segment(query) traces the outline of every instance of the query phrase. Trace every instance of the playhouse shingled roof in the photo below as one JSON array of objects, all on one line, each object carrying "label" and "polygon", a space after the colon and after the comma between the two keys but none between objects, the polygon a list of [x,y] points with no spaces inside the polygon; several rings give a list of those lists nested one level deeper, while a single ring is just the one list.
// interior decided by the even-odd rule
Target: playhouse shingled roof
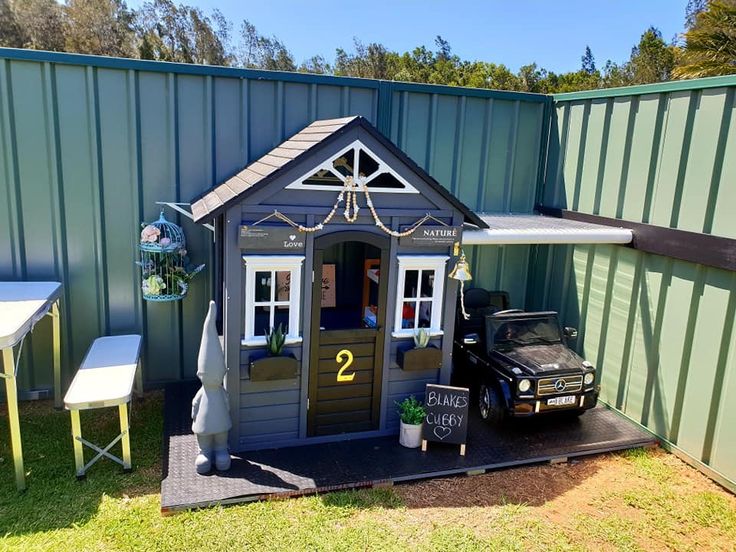
[{"label": "playhouse shingled roof", "polygon": [[486,228],[487,224],[475,213],[462,203],[361,116],[315,121],[272,150],[231,177],[193,200],[191,206],[194,222],[202,222],[218,215],[234,201],[270,182],[294,163],[298,163],[303,154],[327,146],[343,133],[359,125],[380,142],[403,163],[439,193],[464,215],[465,221],[481,228]]}]

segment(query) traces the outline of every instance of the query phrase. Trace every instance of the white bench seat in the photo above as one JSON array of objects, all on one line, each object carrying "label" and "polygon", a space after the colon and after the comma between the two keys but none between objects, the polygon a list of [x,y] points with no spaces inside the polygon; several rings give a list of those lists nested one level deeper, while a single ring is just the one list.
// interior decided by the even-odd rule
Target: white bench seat
[{"label": "white bench seat", "polygon": [[64,398],[65,408],[79,410],[115,406],[129,402],[136,377],[141,345],[141,335],[122,335],[120,336],[102,337],[95,340],[87,353]]},{"label": "white bench seat", "polygon": [[[70,412],[77,479],[85,478],[87,469],[104,456],[122,465],[125,471],[131,470],[131,461],[128,405],[131,401],[134,384],[141,390],[141,374],[139,368],[141,341],[141,335],[123,335],[98,338],[93,342],[73,380],[64,399],[65,406]],[[111,407],[118,406],[121,433],[103,449],[96,445],[82,438],[81,430],[80,411],[89,409]],[[95,450],[98,454],[85,465],[84,458],[83,445]],[[122,447],[122,460],[108,451],[120,440]]]}]

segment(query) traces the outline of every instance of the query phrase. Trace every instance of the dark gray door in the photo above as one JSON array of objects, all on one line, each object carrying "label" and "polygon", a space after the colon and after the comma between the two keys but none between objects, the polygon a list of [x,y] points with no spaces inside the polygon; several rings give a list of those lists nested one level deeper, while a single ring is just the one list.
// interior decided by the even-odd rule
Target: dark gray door
[{"label": "dark gray door", "polygon": [[[366,431],[378,429],[380,420],[380,408],[385,332],[389,240],[373,234],[360,232],[342,232],[315,239],[312,315],[312,335],[310,364],[308,436],[317,436]],[[335,264],[337,295],[334,306],[322,306],[323,266],[327,265],[332,251],[337,244],[342,252]],[[379,271],[372,270],[373,279],[378,281],[373,294],[367,293],[362,289],[363,281],[357,281],[356,274],[364,274],[366,255],[380,257]],[[365,316],[365,297],[372,297],[370,308],[372,316]]]}]

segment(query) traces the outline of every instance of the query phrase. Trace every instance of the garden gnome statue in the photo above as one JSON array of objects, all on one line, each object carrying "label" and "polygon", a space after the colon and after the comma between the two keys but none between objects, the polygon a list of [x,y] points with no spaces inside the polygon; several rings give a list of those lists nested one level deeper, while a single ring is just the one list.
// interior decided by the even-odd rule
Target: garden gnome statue
[{"label": "garden gnome statue", "polygon": [[232,425],[229,409],[227,393],[223,386],[223,381],[226,371],[224,356],[219,340],[215,323],[216,313],[215,301],[210,301],[209,308],[204,324],[198,359],[197,375],[202,384],[192,402],[192,430],[197,438],[199,450],[195,463],[197,474],[207,474],[214,466],[219,471],[229,470],[231,462],[228,447],[228,432]]}]

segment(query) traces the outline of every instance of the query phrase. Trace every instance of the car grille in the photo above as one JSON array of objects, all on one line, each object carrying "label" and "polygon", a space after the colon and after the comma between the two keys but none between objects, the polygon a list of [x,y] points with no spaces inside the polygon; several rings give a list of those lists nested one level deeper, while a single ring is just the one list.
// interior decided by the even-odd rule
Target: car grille
[{"label": "car grille", "polygon": [[[572,376],[567,376],[544,378],[538,380],[538,387],[537,391],[540,396],[577,393],[581,390],[583,378],[582,375],[570,375]],[[562,382],[564,382],[564,386],[562,386]]]}]

